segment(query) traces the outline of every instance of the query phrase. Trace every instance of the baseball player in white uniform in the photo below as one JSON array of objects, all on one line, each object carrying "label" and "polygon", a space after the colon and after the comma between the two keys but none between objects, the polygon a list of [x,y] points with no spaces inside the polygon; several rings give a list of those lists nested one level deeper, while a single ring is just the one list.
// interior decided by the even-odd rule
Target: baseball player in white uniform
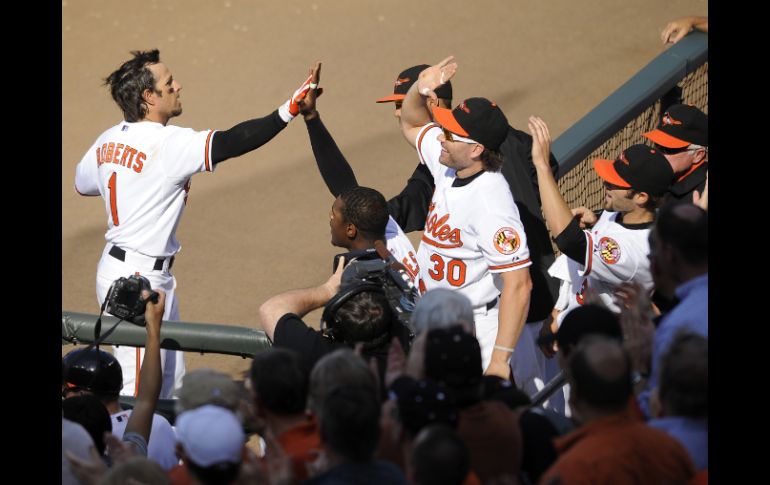
[{"label": "baseball player in white uniform", "polygon": [[532,285],[528,268],[531,264],[524,231],[507,182],[499,171],[503,159],[496,152],[508,133],[508,121],[498,106],[483,98],[469,98],[452,110],[433,107],[435,123],[431,123],[425,95],[435,100],[434,89],[450,79],[457,68],[451,57],[423,71],[404,99],[401,115],[402,131],[409,142],[416,147],[421,162],[429,168],[436,184],[417,257],[419,265],[419,285],[423,292],[436,288],[459,290],[469,298],[474,308],[475,332],[480,344],[485,373],[510,379],[512,365],[514,379],[519,387],[531,394],[536,391],[534,380],[542,377],[536,362],[534,342],[528,338],[519,338],[524,328]]},{"label": "baseball player in white uniform", "polygon": [[[160,288],[166,293],[165,320],[179,320],[178,302],[175,297],[176,281],[170,270],[176,253],[182,248],[174,235],[186,204],[193,174],[213,171],[218,163],[258,148],[278,134],[299,111],[297,103],[310,89],[310,78],[279,108],[265,117],[243,122],[226,131],[206,130],[200,131],[168,125],[170,119],[182,113],[180,94],[182,87],[161,61],[157,50],[132,52],[133,57],[107,78],[113,98],[123,111],[124,120],[102,133],[84,156],[76,168],[75,189],[82,195],[103,196],[107,218],[106,244],[97,268],[97,299],[100,306],[115,279],[137,274],[146,277],[154,288]],[[170,398],[175,387],[180,387],[185,365],[182,352],[162,350],[163,382],[160,398]],[[124,394],[136,394],[139,369],[144,350],[122,346],[113,350],[124,371]]]},{"label": "baseball player in white uniform", "polygon": [[648,236],[658,206],[674,178],[674,172],[664,156],[656,149],[641,144],[632,146],[623,151],[616,160],[595,160],[594,166],[606,189],[604,211],[598,216],[584,206],[570,210],[560,193],[555,180],[546,163],[550,148],[550,136],[547,126],[540,118],[530,117],[529,127],[534,139],[533,158],[537,172],[544,214],[557,245],[564,254],[552,265],[553,275],[569,283],[570,287],[565,310],[559,314],[558,324],[570,310],[584,303],[588,289],[597,295],[607,307],[616,312],[620,311],[613,298],[615,287],[622,282],[635,281],[650,291],[653,285],[648,260],[649,249]]}]

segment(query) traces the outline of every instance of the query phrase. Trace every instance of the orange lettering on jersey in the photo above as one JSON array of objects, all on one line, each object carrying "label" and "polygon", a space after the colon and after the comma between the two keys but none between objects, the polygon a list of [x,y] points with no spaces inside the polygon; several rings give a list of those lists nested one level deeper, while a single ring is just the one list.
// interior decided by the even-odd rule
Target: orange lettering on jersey
[{"label": "orange lettering on jersey", "polygon": [[122,160],[118,161],[121,154],[121,150],[123,149],[124,145],[124,144],[117,143],[113,156],[115,163],[119,163],[119,164],[123,165]]},{"label": "orange lettering on jersey", "polygon": [[133,169],[136,173],[141,173],[141,172],[143,168],[143,162],[146,158],[146,154],[142,152],[138,152]]},{"label": "orange lettering on jersey", "polygon": [[115,143],[112,142],[108,143],[105,159],[105,162],[110,163],[113,161],[113,155],[115,147]]},{"label": "orange lettering on jersey", "polygon": [[[422,240],[427,243],[436,247],[447,248],[461,247],[463,244],[459,229],[451,227],[448,223],[450,215],[446,214],[439,219],[436,213],[431,213],[436,206],[433,202],[429,207],[429,213],[426,222],[424,234]],[[451,244],[443,244],[447,241]]]},{"label": "orange lettering on jersey", "polygon": [[402,259],[402,263],[405,267],[407,271],[414,280],[419,272],[419,266],[413,251],[409,251],[408,255],[411,260],[415,264],[411,265],[406,256]]},{"label": "orange lettering on jersey", "polygon": [[97,147],[96,149],[96,153],[97,167],[98,167],[103,163],[101,159],[101,147]]},{"label": "orange lettering on jersey", "polygon": [[135,156],[137,152],[137,150],[129,146],[128,145],[124,151],[124,153],[129,153],[126,165],[127,168],[132,168],[132,164]]},{"label": "orange lettering on jersey", "polygon": [[128,168],[130,168],[129,164],[127,164],[127,158],[130,153],[131,148],[130,147],[126,145],[124,151],[123,149],[122,155],[120,161],[120,165],[125,166]]}]

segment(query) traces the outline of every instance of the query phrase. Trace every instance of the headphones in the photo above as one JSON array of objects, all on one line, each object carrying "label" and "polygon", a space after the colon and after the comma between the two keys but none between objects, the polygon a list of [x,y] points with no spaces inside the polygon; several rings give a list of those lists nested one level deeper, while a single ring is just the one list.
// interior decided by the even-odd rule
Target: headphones
[{"label": "headphones", "polygon": [[323,334],[333,340],[339,340],[344,341],[344,336],[339,335],[339,330],[334,331],[336,326],[342,323],[337,315],[339,309],[348,301],[355,296],[364,292],[372,292],[386,295],[381,285],[373,282],[361,282],[363,283],[353,284],[346,289],[339,292],[326,303],[321,319],[320,328]]}]

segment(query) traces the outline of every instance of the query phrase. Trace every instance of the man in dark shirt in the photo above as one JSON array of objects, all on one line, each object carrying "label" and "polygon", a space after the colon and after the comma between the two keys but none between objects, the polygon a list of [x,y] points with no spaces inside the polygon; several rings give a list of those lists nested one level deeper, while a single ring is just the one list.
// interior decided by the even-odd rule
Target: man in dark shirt
[{"label": "man in dark shirt", "polygon": [[672,106],[664,113],[658,126],[655,130],[642,134],[647,138],[654,142],[655,148],[662,152],[671,165],[675,173],[675,180],[669,190],[664,203],[673,200],[683,200],[687,202],[692,202],[707,210],[707,198],[705,198],[707,187],[708,157],[708,116],[692,105],[677,104]]},{"label": "man in dark shirt", "polygon": [[[293,349],[302,355],[310,368],[323,356],[341,347],[352,347],[358,343],[363,343],[363,354],[366,359],[375,358],[383,376],[388,348],[396,324],[388,301],[382,292],[364,287],[355,282],[340,284],[343,270],[341,262],[334,274],[324,283],[316,287],[286,291],[269,299],[260,307],[259,312],[263,330],[275,346]],[[327,328],[322,331],[311,328],[301,319],[308,313],[326,305],[325,324]]]}]

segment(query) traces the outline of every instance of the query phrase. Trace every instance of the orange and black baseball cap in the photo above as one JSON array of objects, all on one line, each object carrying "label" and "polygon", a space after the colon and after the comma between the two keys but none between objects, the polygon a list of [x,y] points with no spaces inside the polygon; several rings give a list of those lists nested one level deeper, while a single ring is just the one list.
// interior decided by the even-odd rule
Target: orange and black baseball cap
[{"label": "orange and black baseball cap", "polygon": [[594,168],[601,179],[615,186],[632,189],[654,196],[661,196],[666,193],[674,178],[674,173],[670,164],[660,151],[643,144],[636,144],[624,150],[616,160],[610,160],[598,159],[594,161]]},{"label": "orange and black baseball cap", "polygon": [[509,127],[507,119],[500,108],[494,103],[485,98],[476,97],[466,99],[452,110],[435,106],[433,108],[434,120],[448,131],[473,140],[481,144],[487,149],[498,151],[500,146],[506,139]]},{"label": "orange and black baseball cap", "polygon": [[657,129],[643,134],[647,138],[659,145],[669,148],[683,148],[693,144],[708,147],[708,118],[706,114],[694,106],[681,104],[677,104],[670,107],[663,115]]},{"label": "orange and black baseball cap", "polygon": [[[393,94],[376,100],[377,103],[394,102],[403,100],[408,90],[417,80],[420,73],[430,66],[426,64],[422,64],[408,68],[400,73],[395,81]],[[438,98],[447,99],[452,99],[452,90],[451,81],[447,81],[446,83],[438,87],[435,91]]]}]

